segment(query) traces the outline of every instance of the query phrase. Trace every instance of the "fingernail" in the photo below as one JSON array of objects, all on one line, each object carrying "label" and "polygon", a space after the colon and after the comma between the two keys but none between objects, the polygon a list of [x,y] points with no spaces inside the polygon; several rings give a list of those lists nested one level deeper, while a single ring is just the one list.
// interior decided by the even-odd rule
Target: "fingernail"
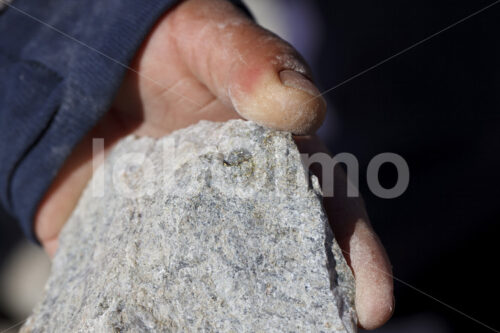
[{"label": "fingernail", "polygon": [[320,91],[316,87],[307,77],[300,73],[292,70],[282,70],[279,74],[282,84],[289,87],[301,90],[313,96],[317,96],[320,95]]}]

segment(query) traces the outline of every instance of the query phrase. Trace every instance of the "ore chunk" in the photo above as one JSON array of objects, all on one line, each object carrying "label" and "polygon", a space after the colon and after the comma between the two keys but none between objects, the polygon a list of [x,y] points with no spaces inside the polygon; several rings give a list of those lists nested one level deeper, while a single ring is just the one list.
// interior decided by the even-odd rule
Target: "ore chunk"
[{"label": "ore chunk", "polygon": [[127,137],[116,146],[93,177],[63,231],[43,300],[21,330],[28,332],[356,332],[353,277],[334,238],[321,204],[321,197],[316,180],[304,172],[299,153],[290,134],[263,128],[252,122],[236,120],[224,123],[202,122],[160,139]]}]

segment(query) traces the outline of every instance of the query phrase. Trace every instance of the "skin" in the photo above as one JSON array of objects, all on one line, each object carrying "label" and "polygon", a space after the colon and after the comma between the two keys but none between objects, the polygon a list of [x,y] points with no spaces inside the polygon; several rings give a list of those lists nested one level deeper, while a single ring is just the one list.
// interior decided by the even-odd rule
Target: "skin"
[{"label": "skin", "polygon": [[[326,109],[325,102],[310,79],[310,71],[301,57],[289,44],[257,25],[231,4],[222,0],[187,0],[174,7],[159,20],[142,46],[131,66],[137,72],[129,71],[125,78],[110,110],[82,140],[65,162],[39,206],[34,223],[35,233],[47,252],[52,256],[57,248],[59,232],[75,207],[80,195],[92,175],[92,138],[104,138],[106,154],[120,138],[132,133],[142,136],[159,137],[197,122],[202,119],[217,121],[239,118],[254,120],[262,125],[298,134],[296,141],[301,151],[312,153],[327,150],[315,136],[303,136],[313,133],[322,123]],[[360,326],[367,329],[377,328],[389,319],[394,308],[391,266],[383,247],[370,224],[361,199],[345,197],[345,176],[341,170],[336,169],[335,198],[326,198],[324,204],[337,240],[356,278],[356,305]]]}]

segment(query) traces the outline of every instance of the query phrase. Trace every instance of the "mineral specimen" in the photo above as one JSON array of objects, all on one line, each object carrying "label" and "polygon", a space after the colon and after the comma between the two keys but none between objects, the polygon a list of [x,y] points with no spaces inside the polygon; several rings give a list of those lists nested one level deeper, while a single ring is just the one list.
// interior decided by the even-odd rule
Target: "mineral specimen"
[{"label": "mineral specimen", "polygon": [[127,137],[116,146],[95,174],[62,232],[43,300],[23,327],[24,332],[349,332],[356,332],[353,277],[334,238],[323,209],[317,178],[305,173],[299,152],[289,133],[266,129],[252,122],[235,120],[224,123],[202,122],[160,139]]}]

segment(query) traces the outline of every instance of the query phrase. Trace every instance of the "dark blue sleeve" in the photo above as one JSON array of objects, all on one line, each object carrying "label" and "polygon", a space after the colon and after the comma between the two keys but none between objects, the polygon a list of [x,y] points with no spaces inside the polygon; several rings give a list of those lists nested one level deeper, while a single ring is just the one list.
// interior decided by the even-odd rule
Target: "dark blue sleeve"
[{"label": "dark blue sleeve", "polygon": [[176,1],[172,0],[14,0],[11,7],[6,7],[0,14],[0,199],[5,208],[19,221],[25,234],[34,240],[32,225],[38,204],[61,166],[73,148],[103,115],[107,111],[120,84],[130,61],[153,25]]}]

